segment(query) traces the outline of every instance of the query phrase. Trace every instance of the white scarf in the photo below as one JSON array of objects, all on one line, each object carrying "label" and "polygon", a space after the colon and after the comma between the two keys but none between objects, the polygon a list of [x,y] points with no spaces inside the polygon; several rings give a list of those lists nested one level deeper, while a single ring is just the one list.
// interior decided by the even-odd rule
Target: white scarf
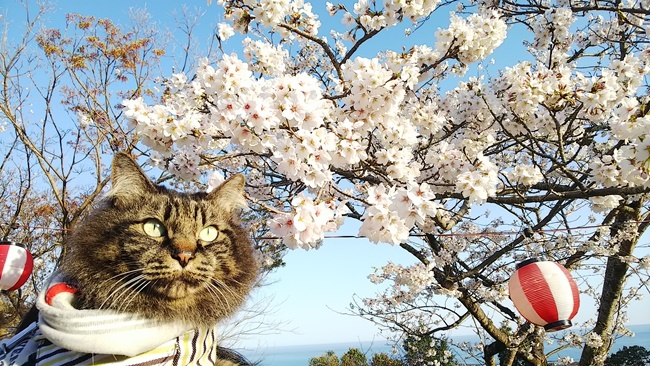
[{"label": "white scarf", "polygon": [[39,327],[42,334],[54,344],[62,348],[83,353],[106,354],[132,356],[151,350],[191,330],[188,326],[179,322],[163,323],[144,318],[134,314],[120,313],[110,310],[80,310],[75,307],[75,289],[63,282],[61,276],[55,276],[46,289],[39,294],[36,305],[40,312],[39,319]]}]

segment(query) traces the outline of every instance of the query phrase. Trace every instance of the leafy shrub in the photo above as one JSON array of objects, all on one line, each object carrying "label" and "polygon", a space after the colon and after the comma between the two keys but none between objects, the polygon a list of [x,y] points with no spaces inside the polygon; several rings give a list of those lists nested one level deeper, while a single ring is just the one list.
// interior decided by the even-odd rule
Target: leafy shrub
[{"label": "leafy shrub", "polygon": [[607,358],[604,365],[607,366],[644,366],[650,364],[650,352],[646,348],[641,346],[636,345],[631,347],[624,346],[623,348],[612,354]]}]

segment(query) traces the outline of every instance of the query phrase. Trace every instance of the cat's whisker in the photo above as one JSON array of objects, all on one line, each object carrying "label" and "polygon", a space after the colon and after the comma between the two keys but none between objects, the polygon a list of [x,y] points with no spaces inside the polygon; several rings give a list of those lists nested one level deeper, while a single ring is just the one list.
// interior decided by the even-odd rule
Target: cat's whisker
[{"label": "cat's whisker", "polygon": [[[123,272],[121,272],[103,281],[102,283],[114,279],[136,272],[140,272],[144,270],[141,268],[137,268]],[[132,261],[128,262],[124,262],[124,264],[128,266],[129,264],[136,265],[140,265],[135,261]]]},{"label": "cat's whisker", "polygon": [[229,281],[232,282],[233,282],[243,287],[248,286],[243,283],[233,278],[230,278]]},{"label": "cat's whisker", "polygon": [[[114,290],[111,287],[109,294],[99,307],[99,309],[103,309],[105,304],[114,304],[124,295],[126,290],[130,290],[130,289],[133,284],[145,279],[145,278],[142,274],[132,278],[125,282],[121,283],[119,287]],[[111,303],[107,303],[115,294],[119,295],[113,299]],[[112,308],[110,305],[108,308]]]},{"label": "cat's whisker", "polygon": [[210,285],[206,283],[204,287],[207,292],[215,299],[215,301],[219,302],[221,305],[222,306],[224,305],[223,302],[218,295],[211,287]]},{"label": "cat's whisker", "polygon": [[140,268],[139,268],[137,269],[136,269],[121,273],[111,277],[103,281],[98,285],[99,287],[103,286],[106,282],[113,280],[114,280],[114,282],[108,290],[107,292],[111,294],[104,301],[100,306],[100,309],[106,302],[114,292],[113,291],[114,288],[119,285],[125,283],[122,280],[123,277],[127,277],[137,272],[141,272],[144,270]]},{"label": "cat's whisker", "polygon": [[141,291],[145,289],[150,283],[147,279],[143,277],[139,283],[139,284],[130,289],[133,293],[128,301],[124,303],[124,308],[128,308],[131,303],[137,296],[137,295],[141,293]]},{"label": "cat's whisker", "polygon": [[130,303],[136,298],[139,293],[139,289],[142,284],[148,281],[143,277],[142,277],[125,289],[125,295],[118,308],[118,312],[122,312],[127,309]]},{"label": "cat's whisker", "polygon": [[221,281],[215,278],[211,278],[212,282],[209,284],[218,291],[221,296],[223,297],[227,304],[227,311],[233,308],[228,300],[227,294],[231,295],[230,298],[234,300],[237,304],[243,301],[243,297],[234,292],[232,289],[227,286]]},{"label": "cat's whisker", "polygon": [[231,287],[225,284],[224,282],[217,278],[211,277],[210,279],[218,285],[218,287],[222,288],[230,293],[236,300],[241,301],[243,300],[243,296],[242,296],[234,291],[233,291]]},{"label": "cat's whisker", "polygon": [[223,307],[225,307],[226,311],[230,311],[231,308],[226,296],[223,293],[219,288],[213,284],[209,282],[203,282],[206,286],[206,288],[220,304]]},{"label": "cat's whisker", "polygon": [[130,287],[141,280],[138,278],[132,278],[128,282],[121,284],[116,290],[112,291],[102,304],[100,308],[101,309],[105,308],[114,310],[119,311],[121,307],[120,298],[121,298],[130,291]]},{"label": "cat's whisker", "polygon": [[[213,279],[218,281],[220,285],[229,290],[232,294],[232,295],[240,300],[244,300],[244,296],[240,293],[234,292],[232,286],[227,285],[222,281],[218,279],[213,277]],[[233,278],[231,278],[227,281],[233,282],[239,285],[244,288],[247,286]]]},{"label": "cat's whisker", "polygon": [[120,273],[104,280],[101,283],[100,282],[98,286],[104,286],[107,282],[112,281],[116,283],[120,283],[120,281],[123,277],[127,277],[136,272],[142,272],[142,269],[135,269],[129,271]]}]

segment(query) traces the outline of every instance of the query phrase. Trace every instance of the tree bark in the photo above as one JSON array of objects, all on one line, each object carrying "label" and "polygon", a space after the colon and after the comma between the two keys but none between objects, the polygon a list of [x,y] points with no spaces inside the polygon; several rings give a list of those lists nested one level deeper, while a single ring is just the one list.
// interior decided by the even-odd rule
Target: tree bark
[{"label": "tree bark", "polygon": [[[602,366],[611,348],[614,335],[615,321],[615,316],[619,309],[619,305],[625,284],[625,280],[629,265],[620,259],[632,254],[642,232],[638,229],[635,235],[620,241],[617,254],[608,258],[606,268],[597,319],[593,332],[603,340],[601,345],[585,345],[579,362],[579,366]],[[620,207],[614,222],[611,227],[611,236],[613,237],[625,230],[626,223],[639,221],[642,199]]]},{"label": "tree bark", "polygon": [[491,343],[484,346],[484,359],[486,363],[486,366],[496,366],[497,364],[494,357],[500,353],[505,351],[506,347],[504,343],[499,341],[495,341]]}]

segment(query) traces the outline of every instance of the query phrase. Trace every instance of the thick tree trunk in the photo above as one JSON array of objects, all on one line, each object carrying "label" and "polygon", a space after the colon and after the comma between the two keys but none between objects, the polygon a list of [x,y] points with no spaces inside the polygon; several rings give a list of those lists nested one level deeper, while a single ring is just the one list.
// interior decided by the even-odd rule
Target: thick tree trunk
[{"label": "thick tree trunk", "polygon": [[487,366],[496,366],[497,364],[495,358],[495,356],[502,352],[506,351],[506,347],[505,344],[499,341],[496,341],[489,344],[485,345],[484,350],[484,360]]},{"label": "thick tree trunk", "polygon": [[544,340],[541,335],[537,334],[537,335],[533,337],[532,351],[530,355],[521,355],[521,351],[519,356],[523,356],[526,361],[536,366],[547,366],[548,364],[544,350]]},{"label": "thick tree trunk", "polygon": [[[632,254],[641,232],[636,233],[619,242],[619,249],[616,256],[609,257],[607,262],[597,319],[593,332],[602,338],[602,344],[597,346],[585,345],[579,362],[579,366],[602,366],[611,349],[615,324],[615,316],[619,309],[619,304],[625,284],[625,277],[630,266],[619,258]],[[636,201],[628,205],[621,207],[612,226],[612,236],[624,231],[627,224],[639,220],[640,215],[641,201]]]}]

